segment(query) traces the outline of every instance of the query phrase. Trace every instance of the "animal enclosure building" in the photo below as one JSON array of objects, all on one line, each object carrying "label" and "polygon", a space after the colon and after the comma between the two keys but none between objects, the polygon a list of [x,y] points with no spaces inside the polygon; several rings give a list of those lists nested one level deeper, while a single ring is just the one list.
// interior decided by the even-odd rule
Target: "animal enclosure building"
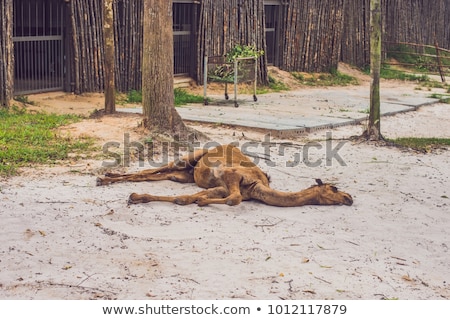
[{"label": "animal enclosure building", "polygon": [[[266,53],[258,59],[258,78],[261,83],[268,83],[267,66],[273,65],[287,71],[328,72],[336,68],[340,60],[360,67],[369,65],[369,36],[370,0],[173,0],[173,41],[174,75],[192,78],[201,84],[202,80],[204,56],[223,55],[236,45],[251,45]],[[46,91],[64,91],[79,94],[86,92],[103,92],[104,78],[103,0],[0,0],[0,105],[8,106],[13,96]],[[382,0],[383,30],[383,40],[394,42],[399,41],[422,44],[433,44],[437,41],[441,47],[450,49],[450,0]],[[114,17],[115,57],[115,77],[116,89],[121,92],[140,89],[143,35],[143,0],[112,0]]]}]

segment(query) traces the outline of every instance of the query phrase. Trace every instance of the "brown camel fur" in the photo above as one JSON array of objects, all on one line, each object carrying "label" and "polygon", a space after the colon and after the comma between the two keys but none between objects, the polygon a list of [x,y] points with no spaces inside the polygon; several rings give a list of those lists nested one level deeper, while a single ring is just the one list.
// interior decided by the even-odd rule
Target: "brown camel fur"
[{"label": "brown camel fur", "polygon": [[283,192],[274,190],[269,187],[269,179],[265,173],[237,148],[231,145],[223,145],[208,150],[204,149],[198,150],[185,156],[176,162],[172,162],[159,168],[146,170],[132,174],[108,174],[103,178],[97,178],[97,185],[105,185],[122,181],[149,181],[170,180],[185,183],[195,183],[206,190],[191,195],[171,196],[160,196],[132,193],[129,198],[129,204],[144,203],[155,201],[165,201],[183,205],[195,203],[201,206],[212,204],[238,205],[243,200],[257,199],[269,205],[284,207],[289,207],[307,205],[351,205],[353,201],[352,197],[348,194],[337,190],[335,186],[322,183],[321,179],[316,179],[317,184],[299,192]]}]

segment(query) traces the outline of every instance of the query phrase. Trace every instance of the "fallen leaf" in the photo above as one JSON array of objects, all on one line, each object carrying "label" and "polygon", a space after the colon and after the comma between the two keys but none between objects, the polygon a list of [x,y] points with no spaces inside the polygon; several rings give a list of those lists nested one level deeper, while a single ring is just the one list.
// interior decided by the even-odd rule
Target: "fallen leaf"
[{"label": "fallen leaf", "polygon": [[70,265],[66,265],[61,269],[65,270],[68,270],[72,268],[72,266]]},{"label": "fallen leaf", "polygon": [[44,231],[40,230],[39,229],[39,234],[40,232],[41,236],[44,236],[45,238],[46,234]]},{"label": "fallen leaf", "polygon": [[410,282],[414,281],[409,275],[406,275],[402,276],[402,279],[406,281],[410,281]]},{"label": "fallen leaf", "polygon": [[310,259],[308,258],[303,258],[302,261],[302,263],[309,263],[310,261]]}]

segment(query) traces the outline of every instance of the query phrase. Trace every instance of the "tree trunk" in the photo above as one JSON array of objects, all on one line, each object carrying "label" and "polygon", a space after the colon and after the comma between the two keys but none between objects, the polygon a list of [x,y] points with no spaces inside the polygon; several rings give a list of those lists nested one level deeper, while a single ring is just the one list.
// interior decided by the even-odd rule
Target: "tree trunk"
[{"label": "tree trunk", "polygon": [[0,107],[10,107],[10,101],[13,97],[14,75],[14,54],[12,36],[13,36],[12,32],[13,8],[12,1],[0,0],[0,56]]},{"label": "tree trunk", "polygon": [[180,134],[186,130],[181,118],[174,106],[174,98],[173,73],[174,67],[173,56],[172,1],[162,0],[144,0],[144,29],[142,75],[142,98],[144,117],[144,126],[150,129],[154,132],[174,136]]},{"label": "tree trunk", "polygon": [[105,86],[104,90],[105,100],[105,113],[110,114],[115,113],[115,57],[114,28],[113,5],[113,0],[105,0],[104,3],[103,27],[104,43],[105,48],[104,51],[104,75],[105,79],[104,82]]},{"label": "tree trunk", "polygon": [[379,140],[382,138],[380,130],[380,79],[381,57],[381,9],[380,0],[371,0],[371,15],[370,20],[371,28],[370,39],[371,61],[371,72],[372,80],[370,90],[370,110],[368,127],[366,133],[366,137],[371,140]]}]

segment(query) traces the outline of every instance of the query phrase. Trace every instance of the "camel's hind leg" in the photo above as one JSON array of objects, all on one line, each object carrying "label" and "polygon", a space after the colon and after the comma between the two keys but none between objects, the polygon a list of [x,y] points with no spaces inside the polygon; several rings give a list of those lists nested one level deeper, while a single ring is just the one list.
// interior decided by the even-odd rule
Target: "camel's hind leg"
[{"label": "camel's hind leg", "polygon": [[209,189],[190,195],[172,196],[158,196],[147,194],[140,194],[132,193],[128,200],[128,204],[147,203],[147,202],[160,201],[169,202],[181,205],[185,205],[195,203],[199,203],[199,206],[206,199],[214,198],[214,199],[227,197],[228,193],[227,189],[223,187],[217,187]]},{"label": "camel's hind leg", "polygon": [[97,186],[106,185],[113,183],[125,181],[137,182],[144,181],[172,180],[178,182],[183,182],[190,183],[194,182],[193,173],[193,169],[198,161],[207,151],[202,149],[203,150],[198,150],[183,157],[177,161],[171,162],[164,166],[157,168],[144,170],[136,173],[128,174],[120,174],[108,173],[102,178],[97,178]]},{"label": "camel's hind leg", "polygon": [[186,183],[190,183],[194,182],[193,174],[191,169],[189,170],[187,169],[183,171],[154,172],[154,170],[146,170],[132,174],[128,174],[120,175],[121,174],[108,175],[102,178],[97,178],[97,186],[106,185],[113,183],[125,181],[133,182],[150,181],[171,180],[177,182]]}]

